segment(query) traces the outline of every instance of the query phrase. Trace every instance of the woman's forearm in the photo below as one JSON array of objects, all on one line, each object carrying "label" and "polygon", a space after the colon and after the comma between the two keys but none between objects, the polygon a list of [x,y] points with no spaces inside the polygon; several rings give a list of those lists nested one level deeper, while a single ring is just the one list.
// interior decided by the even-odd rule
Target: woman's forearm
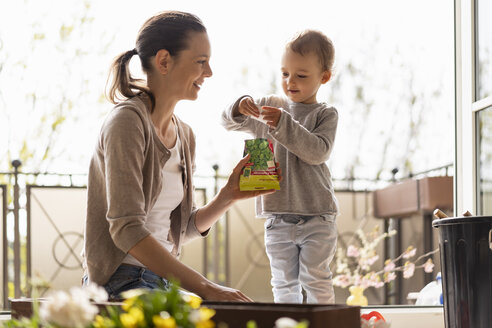
[{"label": "woman's forearm", "polygon": [[195,224],[200,233],[207,231],[224,213],[233,205],[234,201],[222,188],[217,195],[206,205],[199,209],[196,215]]},{"label": "woman's forearm", "polygon": [[151,235],[149,235],[136,244],[129,252],[134,257],[152,271],[158,275],[166,279],[175,279],[179,282],[181,287],[200,296],[204,299],[209,300],[232,301],[251,302],[251,299],[238,290],[227,287],[221,286],[207,279],[199,273],[181,262],[177,259],[169,252]]},{"label": "woman's forearm", "polygon": [[[241,191],[239,187],[239,179],[242,169],[246,164],[251,156],[249,154],[240,160],[229,177],[226,184],[219,192],[210,203],[199,209],[195,218],[195,224],[198,230],[202,233],[206,231],[238,200],[252,198],[273,193],[276,190],[265,190]],[[279,179],[281,179],[281,170],[278,168]]]},{"label": "woman's forearm", "polygon": [[195,293],[201,297],[205,297],[207,288],[209,288],[212,283],[199,273],[182,263],[177,259],[168,251],[151,235],[149,235],[136,244],[128,253],[135,258],[152,271],[158,275],[166,279],[175,279],[179,281],[181,287]]}]

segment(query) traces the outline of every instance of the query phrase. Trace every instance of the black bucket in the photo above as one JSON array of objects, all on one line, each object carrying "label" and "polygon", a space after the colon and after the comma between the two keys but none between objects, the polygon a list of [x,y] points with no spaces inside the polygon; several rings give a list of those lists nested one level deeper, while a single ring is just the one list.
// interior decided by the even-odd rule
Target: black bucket
[{"label": "black bucket", "polygon": [[472,217],[462,217],[439,219],[432,222],[432,226],[439,229],[441,267],[442,275],[444,303],[444,313],[446,328],[492,328],[492,216],[474,216]]}]

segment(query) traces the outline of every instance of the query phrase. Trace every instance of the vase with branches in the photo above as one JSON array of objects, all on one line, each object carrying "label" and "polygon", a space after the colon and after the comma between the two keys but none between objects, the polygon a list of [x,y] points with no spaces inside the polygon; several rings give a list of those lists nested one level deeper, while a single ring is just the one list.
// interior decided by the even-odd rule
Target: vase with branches
[{"label": "vase with branches", "polygon": [[[360,247],[350,244],[346,249],[339,247],[337,251],[335,274],[333,281],[333,285],[343,288],[352,287],[351,292],[357,290],[362,291],[369,287],[379,288],[396,279],[398,272],[402,272],[403,278],[407,279],[413,276],[416,269],[422,269],[428,273],[432,272],[434,268],[434,264],[430,256],[439,251],[437,249],[419,256],[415,259],[417,249],[411,245],[401,254],[395,258],[385,260],[383,269],[374,269],[373,266],[380,258],[376,249],[380,242],[396,234],[395,230],[382,233],[379,232],[379,227],[377,226],[371,231],[366,233],[361,229],[356,229],[355,236],[360,242]],[[362,296],[357,305],[367,305],[367,299]],[[404,260],[404,264],[398,265],[400,260]],[[357,297],[349,298],[348,302]]]}]

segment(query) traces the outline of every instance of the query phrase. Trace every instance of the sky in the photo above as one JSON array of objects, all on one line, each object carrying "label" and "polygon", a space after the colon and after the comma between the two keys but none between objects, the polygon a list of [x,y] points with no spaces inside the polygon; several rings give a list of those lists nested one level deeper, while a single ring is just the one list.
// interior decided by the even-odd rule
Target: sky
[{"label": "sky", "polygon": [[[453,140],[452,132],[453,90],[453,5],[446,0],[424,1],[383,0],[369,1],[356,0],[340,1],[250,1],[246,3],[229,1],[90,1],[89,16],[94,18],[84,31],[73,30],[64,42],[60,43],[60,25],[72,26],[84,10],[84,2],[72,0],[13,1],[0,0],[3,9],[0,15],[0,62],[4,64],[0,76],[0,154],[9,148],[14,156],[23,147],[19,140],[28,140],[31,145],[49,137],[43,115],[56,112],[61,99],[77,99],[77,103],[63,102],[59,111],[69,111],[77,120],[67,120],[53,142],[54,159],[48,166],[37,168],[54,172],[86,173],[103,118],[112,106],[101,99],[111,59],[119,53],[133,48],[138,30],[146,19],[161,10],[172,9],[192,12],[200,17],[207,27],[212,47],[211,65],[214,75],[205,82],[196,101],[184,101],[178,104],[175,113],[192,126],[197,137],[197,175],[212,175],[212,165],[219,164],[221,173],[227,174],[241,156],[245,134],[225,131],[220,124],[220,115],[225,106],[244,93],[259,96],[279,88],[279,63],[284,43],[299,30],[309,28],[321,30],[333,40],[336,48],[335,72],[333,80],[319,90],[320,101],[334,100],[340,115],[339,130],[331,163],[334,176],[344,177],[347,164],[359,155],[364,164],[358,175],[372,176],[378,164],[378,135],[389,137],[388,130],[398,128],[406,135],[404,120],[384,122],[388,112],[396,112],[407,88],[414,88],[417,95],[438,91],[442,93],[435,102],[421,105],[442,109],[429,112],[429,121],[441,121],[445,124],[440,132],[426,124],[420,138],[445,140],[425,150],[426,154],[435,153],[443,160],[422,158],[420,169],[430,165],[439,166],[452,160]],[[381,113],[366,122],[372,124],[362,136],[353,128],[366,123],[353,98],[352,82],[363,86]],[[346,79],[347,63],[352,63],[362,70],[358,80]],[[335,97],[331,93],[337,79],[344,82]],[[35,32],[44,38],[34,46],[29,42]],[[400,155],[389,156],[388,165],[401,163]],[[139,75],[139,62],[132,60],[132,71]],[[77,52],[82,53],[81,59],[75,60],[66,57]],[[34,100],[31,90],[35,90],[36,109],[32,111]],[[406,85],[410,78],[416,82],[414,87]],[[3,161],[0,165],[0,172],[8,169]]]}]

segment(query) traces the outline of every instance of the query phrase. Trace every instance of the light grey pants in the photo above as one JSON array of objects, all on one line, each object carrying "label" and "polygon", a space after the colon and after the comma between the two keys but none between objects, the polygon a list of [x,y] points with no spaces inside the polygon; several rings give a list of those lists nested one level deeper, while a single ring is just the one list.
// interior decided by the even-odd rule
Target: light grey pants
[{"label": "light grey pants", "polygon": [[335,216],[331,215],[310,216],[288,215],[276,215],[267,219],[265,223],[265,242],[266,252],[269,258],[272,276],[271,282],[275,303],[302,303],[303,299],[301,287],[305,290],[307,298],[306,303],[335,303],[332,276],[329,266],[335,254],[337,238],[337,232]]}]

